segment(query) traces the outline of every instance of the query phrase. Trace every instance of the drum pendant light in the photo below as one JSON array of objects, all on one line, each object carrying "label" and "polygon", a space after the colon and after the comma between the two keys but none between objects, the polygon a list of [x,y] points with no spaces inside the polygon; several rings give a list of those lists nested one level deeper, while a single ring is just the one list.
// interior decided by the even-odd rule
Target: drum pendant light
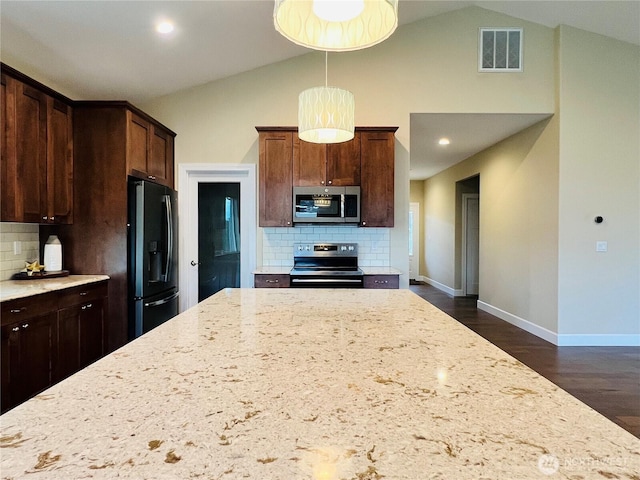
[{"label": "drum pendant light", "polygon": [[275,0],[274,23],[276,30],[292,42],[313,49],[329,51],[350,51],[370,47],[387,39],[396,29],[398,22],[398,0]]},{"label": "drum pendant light", "polygon": [[301,140],[313,143],[339,143],[351,140],[354,136],[355,120],[355,104],[353,94],[349,91],[335,87],[327,87],[327,74],[328,52],[325,52],[325,87],[315,87],[302,91],[299,96],[298,119],[298,135]]}]

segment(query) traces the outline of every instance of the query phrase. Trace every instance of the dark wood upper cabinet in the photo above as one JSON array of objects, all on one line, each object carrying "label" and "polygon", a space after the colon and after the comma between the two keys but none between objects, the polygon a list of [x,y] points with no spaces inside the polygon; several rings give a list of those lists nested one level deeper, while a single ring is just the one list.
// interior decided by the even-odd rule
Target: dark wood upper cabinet
[{"label": "dark wood upper cabinet", "polygon": [[71,104],[46,93],[43,88],[38,88],[3,72],[2,77],[2,154],[1,158],[2,184],[2,200],[1,221],[71,224],[73,218],[73,116]]},{"label": "dark wood upper cabinet", "polygon": [[357,127],[353,140],[336,144],[316,144],[299,140],[296,127],[255,127],[259,133],[259,181],[260,215],[259,225],[263,227],[291,226],[293,186],[340,186],[361,185],[361,227],[394,227],[394,197],[395,133],[398,127]]},{"label": "dark wood upper cabinet", "polygon": [[345,186],[360,185],[360,133],[356,132],[352,140],[336,144],[316,144],[300,140],[296,133],[294,140],[293,173],[293,186]]},{"label": "dark wood upper cabinet", "polygon": [[398,128],[390,128],[386,131],[373,131],[361,132],[361,225],[368,227],[394,227],[394,194],[395,132]]},{"label": "dark wood upper cabinet", "polygon": [[259,136],[259,226],[264,227],[292,226],[292,170],[294,131],[262,131],[258,126]]},{"label": "dark wood upper cabinet", "polygon": [[174,136],[165,130],[131,111],[127,111],[127,147],[129,170],[130,175],[159,183],[173,188],[174,179],[173,174],[174,170],[173,159],[173,140]]}]

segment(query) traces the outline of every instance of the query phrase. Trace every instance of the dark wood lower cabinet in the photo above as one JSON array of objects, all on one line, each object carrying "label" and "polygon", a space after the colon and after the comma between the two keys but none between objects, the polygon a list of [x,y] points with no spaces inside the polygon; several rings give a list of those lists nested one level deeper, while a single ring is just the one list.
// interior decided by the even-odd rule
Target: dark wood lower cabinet
[{"label": "dark wood lower cabinet", "polygon": [[107,290],[107,281],[94,284],[3,302],[1,310],[2,317],[1,338],[1,375],[2,379],[1,408],[3,412],[19,404],[103,356]]},{"label": "dark wood lower cabinet", "polygon": [[54,343],[56,324],[56,312],[32,316],[25,312],[22,319],[17,322],[2,326],[2,389],[1,396],[2,412],[22,402],[51,385],[53,377],[52,366],[55,355],[55,348]]}]

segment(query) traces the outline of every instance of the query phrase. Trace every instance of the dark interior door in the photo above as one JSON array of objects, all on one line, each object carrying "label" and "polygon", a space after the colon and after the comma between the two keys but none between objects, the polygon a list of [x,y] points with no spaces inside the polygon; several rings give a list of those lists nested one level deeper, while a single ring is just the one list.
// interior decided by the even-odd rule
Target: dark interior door
[{"label": "dark interior door", "polygon": [[199,183],[198,190],[198,234],[199,284],[199,302],[224,288],[239,288],[240,281],[240,183]]}]

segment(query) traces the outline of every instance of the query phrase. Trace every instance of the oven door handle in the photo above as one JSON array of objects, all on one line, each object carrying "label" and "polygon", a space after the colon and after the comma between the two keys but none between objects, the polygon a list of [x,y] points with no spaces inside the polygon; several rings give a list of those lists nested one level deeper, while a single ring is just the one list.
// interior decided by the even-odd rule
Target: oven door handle
[{"label": "oven door handle", "polygon": [[332,277],[333,278],[321,279],[316,279],[292,278],[290,283],[299,283],[316,284],[331,283],[335,284],[339,283],[350,284],[361,284],[363,280],[359,279],[343,279]]}]

